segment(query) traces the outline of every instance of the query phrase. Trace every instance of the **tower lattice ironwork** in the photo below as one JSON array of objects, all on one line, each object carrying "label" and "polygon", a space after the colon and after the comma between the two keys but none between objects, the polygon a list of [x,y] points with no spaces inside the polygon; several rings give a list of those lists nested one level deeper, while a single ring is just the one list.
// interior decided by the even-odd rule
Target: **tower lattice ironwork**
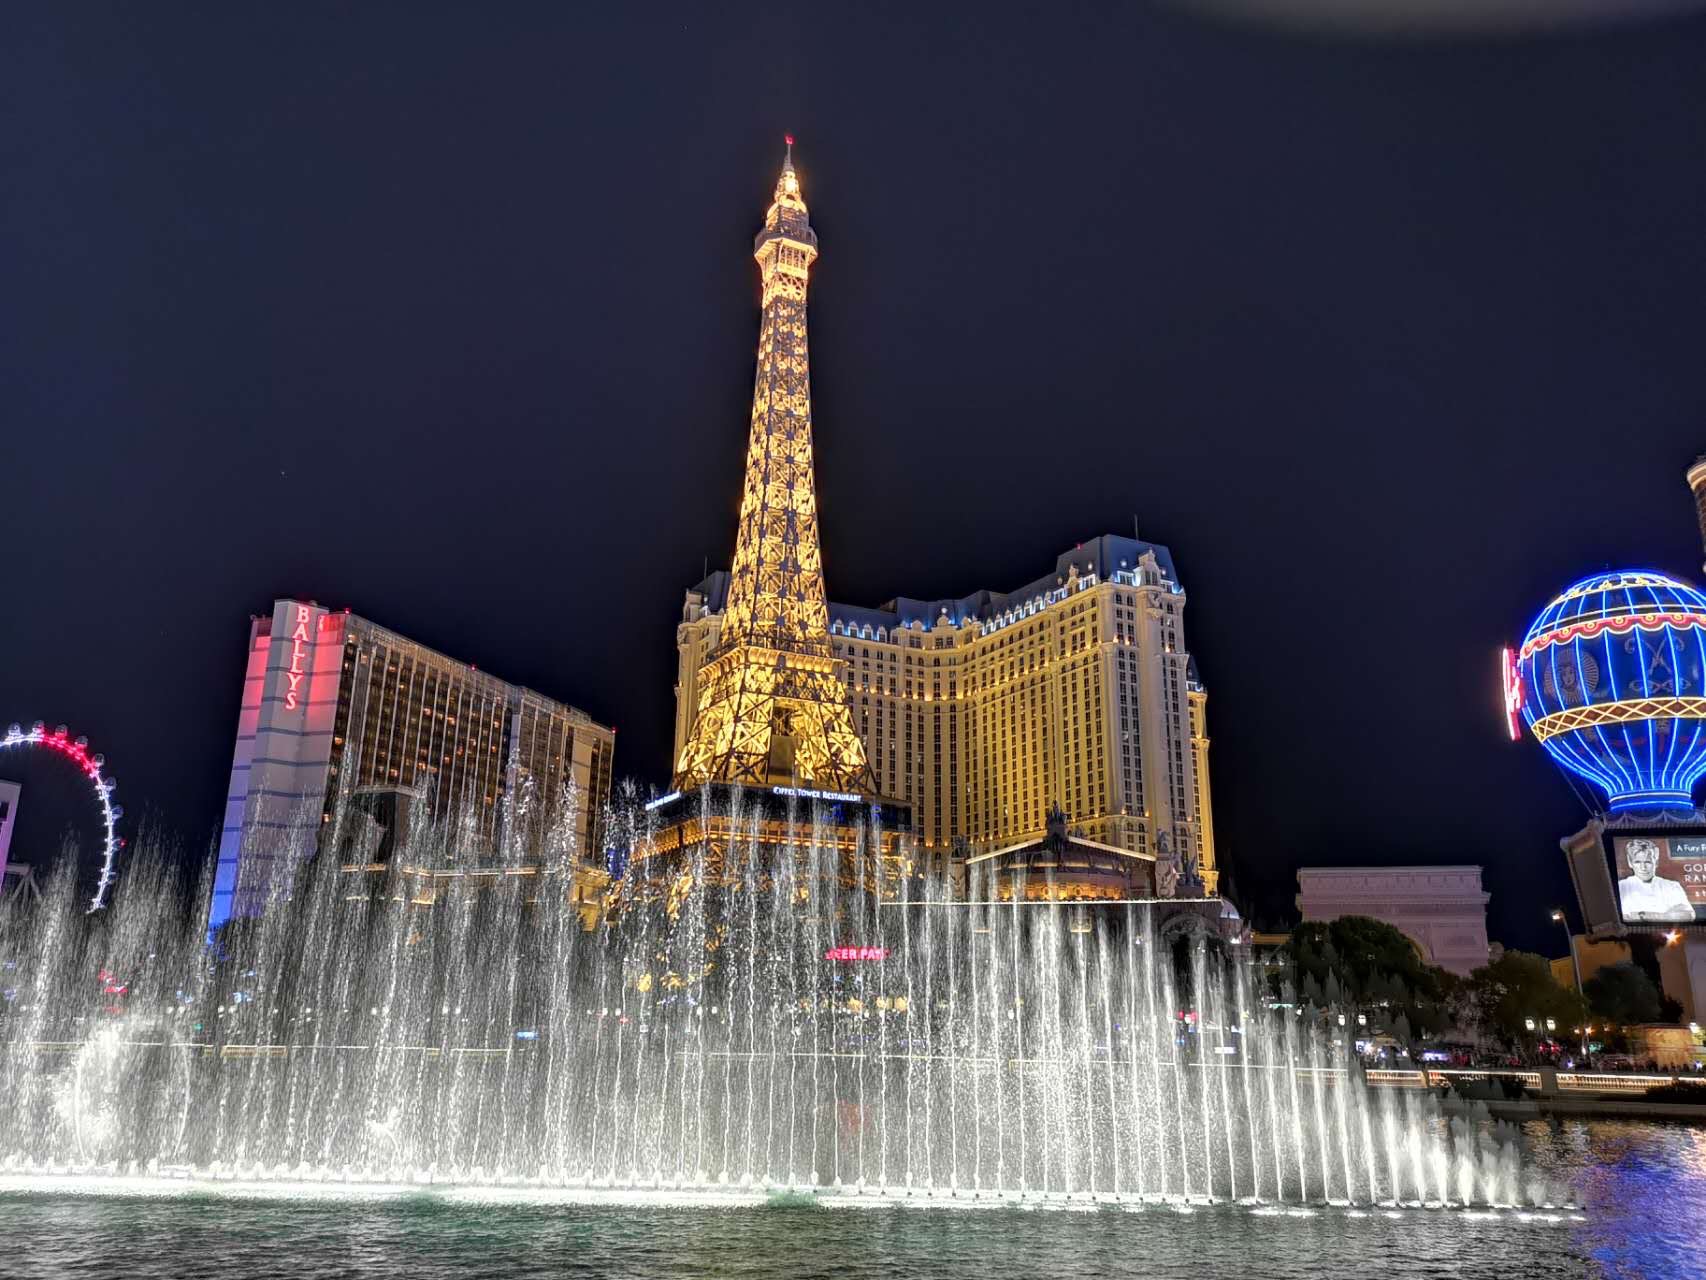
[{"label": "tower lattice ironwork", "polygon": [[750,433],[736,547],[719,644],[700,672],[698,711],[676,767],[676,787],[687,788],[709,782],[800,785],[871,795],[864,744],[855,730],[843,683],[843,665],[831,653],[814,484],[806,305],[809,271],[819,252],[791,157],[792,138],[754,252],[763,280],[762,315]]}]

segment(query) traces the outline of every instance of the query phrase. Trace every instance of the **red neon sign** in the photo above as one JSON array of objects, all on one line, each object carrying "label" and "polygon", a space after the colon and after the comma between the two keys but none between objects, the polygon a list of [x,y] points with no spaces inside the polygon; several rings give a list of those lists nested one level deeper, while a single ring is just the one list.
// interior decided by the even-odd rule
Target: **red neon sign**
[{"label": "red neon sign", "polygon": [[289,684],[285,699],[285,709],[295,710],[299,703],[299,687],[305,676],[303,665],[306,655],[306,643],[308,639],[308,625],[311,614],[310,607],[296,605],[296,624],[291,636],[292,643],[290,667],[287,673]]},{"label": "red neon sign", "polygon": [[849,962],[880,961],[887,958],[889,951],[886,947],[864,946],[840,946],[828,948],[823,955],[826,960]]},{"label": "red neon sign", "polygon": [[1521,669],[1513,659],[1512,649],[1505,647],[1501,652],[1503,698],[1509,736],[1512,741],[1520,740],[1521,726],[1520,714],[1523,701],[1523,685]]}]

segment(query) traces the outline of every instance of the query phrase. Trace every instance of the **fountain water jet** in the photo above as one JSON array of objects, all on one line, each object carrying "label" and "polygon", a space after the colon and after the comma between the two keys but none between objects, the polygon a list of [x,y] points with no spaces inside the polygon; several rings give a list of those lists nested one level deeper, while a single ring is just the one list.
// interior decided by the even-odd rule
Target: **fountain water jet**
[{"label": "fountain water jet", "polygon": [[0,1120],[0,1158],[9,1169],[187,1169],[224,1181],[629,1189],[657,1195],[790,1188],[964,1202],[1515,1203],[1520,1185],[1515,1149],[1465,1125],[1448,1132],[1426,1098],[1382,1096],[1378,1121],[1348,1045],[1327,1046],[1287,1007],[1272,1007],[1240,953],[1166,937],[1167,901],[1096,905],[999,897],[998,886],[974,873],[961,891],[909,869],[896,879],[867,874],[875,839],[851,855],[829,838],[822,817],[802,813],[781,849],[754,815],[736,810],[735,837],[710,876],[703,851],[688,850],[655,894],[638,877],[623,885],[607,921],[589,931],[566,889],[577,850],[559,845],[545,860],[509,848],[470,863],[450,829],[416,831],[381,869],[348,869],[301,849],[260,916],[228,927],[211,952],[159,854],[139,849],[108,913],[84,918],[67,882],[50,886],[39,902],[0,901],[0,947],[16,975],[0,1039],[0,1065],[14,1103]]}]

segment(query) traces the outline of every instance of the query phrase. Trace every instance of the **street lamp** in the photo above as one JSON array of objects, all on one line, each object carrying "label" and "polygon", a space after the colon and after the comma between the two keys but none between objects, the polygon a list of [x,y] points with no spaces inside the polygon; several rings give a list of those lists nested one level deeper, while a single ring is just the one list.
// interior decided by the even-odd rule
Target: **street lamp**
[{"label": "street lamp", "polygon": [[[1574,944],[1574,939],[1563,909],[1556,908],[1551,911],[1551,919],[1559,923],[1565,932],[1578,996],[1585,1000],[1578,954]],[[1588,1043],[1584,1032],[1581,1043],[1581,1050],[1585,1060],[1588,1056]]]}]

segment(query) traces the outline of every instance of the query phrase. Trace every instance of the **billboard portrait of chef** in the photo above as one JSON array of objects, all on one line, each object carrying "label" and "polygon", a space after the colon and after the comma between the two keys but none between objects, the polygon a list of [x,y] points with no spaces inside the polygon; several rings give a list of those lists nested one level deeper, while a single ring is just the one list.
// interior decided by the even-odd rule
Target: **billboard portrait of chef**
[{"label": "billboard portrait of chef", "polygon": [[1693,922],[1694,910],[1682,883],[1656,875],[1661,853],[1656,841],[1644,838],[1631,838],[1624,846],[1625,858],[1631,874],[1621,879],[1618,884],[1621,913],[1626,921],[1669,923]]}]

